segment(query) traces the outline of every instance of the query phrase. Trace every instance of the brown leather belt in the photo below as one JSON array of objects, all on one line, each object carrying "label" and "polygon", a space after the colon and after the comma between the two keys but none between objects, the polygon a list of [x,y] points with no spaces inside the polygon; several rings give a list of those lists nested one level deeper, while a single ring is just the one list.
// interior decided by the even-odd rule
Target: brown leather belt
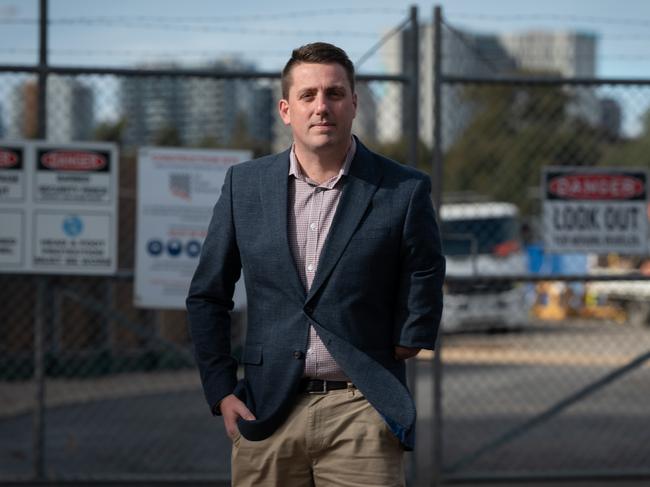
[{"label": "brown leather belt", "polygon": [[329,391],[333,390],[348,389],[356,388],[351,382],[343,381],[334,381],[315,379],[302,379],[299,386],[299,392],[314,394],[325,394]]}]

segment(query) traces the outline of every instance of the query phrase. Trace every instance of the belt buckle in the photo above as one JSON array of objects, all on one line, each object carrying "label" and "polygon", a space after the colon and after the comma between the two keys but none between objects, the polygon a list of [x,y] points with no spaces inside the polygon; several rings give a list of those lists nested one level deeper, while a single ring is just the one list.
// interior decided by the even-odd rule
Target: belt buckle
[{"label": "belt buckle", "polygon": [[316,391],[309,391],[309,394],[327,394],[328,390],[327,389],[327,380],[322,380],[323,386],[322,390]]}]

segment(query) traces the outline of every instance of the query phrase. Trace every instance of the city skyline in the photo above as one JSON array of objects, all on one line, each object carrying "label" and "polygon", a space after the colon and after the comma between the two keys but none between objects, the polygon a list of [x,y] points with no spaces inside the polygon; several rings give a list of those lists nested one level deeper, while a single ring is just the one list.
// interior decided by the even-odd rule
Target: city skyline
[{"label": "city skyline", "polygon": [[[355,60],[370,52],[379,39],[406,17],[410,3],[396,4],[380,1],[372,11],[364,14],[361,7],[334,6],[326,9],[309,2],[303,3],[292,13],[287,10],[297,2],[287,1],[274,12],[265,13],[260,2],[249,2],[217,13],[202,0],[189,1],[174,24],[171,20],[178,7],[172,4],[163,13],[153,9],[150,0],[142,0],[119,8],[109,5],[98,7],[72,0],[50,1],[50,61],[52,65],[132,66],[172,66],[202,68],[217,67],[222,59],[230,59],[243,69],[277,71],[286,58],[294,39],[306,38],[308,31],[318,36],[329,30],[333,41],[345,48]],[[588,11],[585,2],[571,2],[570,8],[554,0],[533,9],[530,4],[505,13],[509,0],[494,3],[489,14],[479,8],[475,0],[442,2],[446,22],[456,30],[467,34],[483,57],[492,58],[491,63],[501,63],[504,48],[526,68],[553,66],[564,76],[603,77],[622,73],[635,78],[633,71],[612,69],[606,44],[612,40],[639,45],[650,23],[643,27],[643,19],[620,16],[600,17],[608,9],[612,12],[614,3],[608,0],[590,2]],[[29,64],[35,62],[37,1],[0,0],[0,39],[9,35],[7,42],[0,45],[0,64]],[[476,60],[477,52],[452,39],[443,49],[443,67],[448,74],[489,75],[484,62]],[[104,78],[100,96],[94,96],[94,122],[117,121],[121,112],[121,80]],[[397,72],[400,33],[389,38],[358,70],[362,73]],[[382,140],[395,133],[395,107],[388,111],[369,106],[358,126]],[[432,4],[414,2],[418,5],[423,47],[421,88],[430,85],[431,18]],[[641,114],[648,104],[622,107],[622,125],[624,134],[633,135],[641,130]],[[5,136],[11,132],[11,90],[0,85],[0,115]],[[587,49],[567,49],[571,42],[558,43],[556,52],[549,55],[545,38],[568,38],[572,36],[587,42]],[[216,120],[201,103],[195,103],[194,112],[202,112],[207,125],[233,126]],[[431,124],[429,114],[425,114],[421,129],[430,144]],[[270,137],[276,141],[287,135],[275,120]],[[218,39],[224,36],[237,42],[213,42],[214,49],[200,43],[211,37]],[[610,39],[609,32],[627,25],[628,34]],[[430,106],[430,94],[422,90],[421,101],[424,106]],[[378,94],[387,97],[399,87],[388,86]],[[254,49],[250,44],[267,38],[274,40]],[[640,66],[644,54],[630,54]],[[199,136],[181,137],[196,144]],[[249,124],[260,123],[255,117],[249,117]],[[639,2],[629,2],[649,13]],[[261,125],[250,130],[256,133],[262,131]],[[273,91],[271,105],[279,95]],[[575,68],[563,70],[562,63]],[[109,37],[110,44],[98,42]],[[352,22],[364,18],[362,25]],[[366,105],[372,96],[364,96]],[[164,40],[159,35],[166,29]],[[70,48],[72,40],[77,47]]]},{"label": "city skyline", "polygon": [[[233,54],[254,62],[263,70],[278,70],[294,46],[317,40],[328,40],[346,49],[355,62],[365,54],[387,33],[407,18],[410,5],[418,5],[420,22],[430,22],[434,3],[422,1],[406,2],[360,0],[351,7],[346,2],[335,0],[325,8],[316,1],[286,0],[272,8],[258,0],[252,0],[220,9],[207,0],[189,0],[181,4],[167,3],[164,10],[151,0],[112,4],[66,0],[50,0],[49,5],[49,43],[51,64],[74,65],[131,66],[145,62],[178,62],[189,66]],[[443,0],[435,3],[442,5],[445,20],[456,27],[479,34],[484,32],[571,31],[596,34],[601,42],[595,73],[600,77],[650,77],[650,50],[647,46],[650,35],[650,4],[639,0],[627,1],[623,10],[620,3],[612,0],[575,0],[571,2],[552,0],[543,3],[506,0],[491,2],[488,7],[479,0]],[[34,64],[38,57],[38,0],[0,0],[0,64]],[[378,52],[361,66],[361,72],[383,71],[381,56]]]}]

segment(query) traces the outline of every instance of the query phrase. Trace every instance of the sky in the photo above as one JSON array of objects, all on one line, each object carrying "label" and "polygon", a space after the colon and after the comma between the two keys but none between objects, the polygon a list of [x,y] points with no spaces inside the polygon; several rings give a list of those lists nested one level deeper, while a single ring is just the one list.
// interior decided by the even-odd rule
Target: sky
[{"label": "sky", "polygon": [[[418,5],[420,20],[431,20],[434,3],[425,1],[405,2],[386,0],[329,1],[291,0],[268,2],[257,0],[224,1],[218,0],[163,1],[159,0],[116,0],[112,2],[80,0],[50,0],[50,63],[61,65],[132,66],[139,63],[169,61],[192,65],[229,55],[255,62],[260,70],[278,70],[294,47],[315,40],[328,40],[346,49],[353,60],[358,60],[390,30],[407,17],[410,4]],[[534,29],[557,30],[575,30],[596,34],[599,38],[597,75],[603,77],[650,77],[650,0],[547,0],[543,2],[526,0],[444,0],[439,2],[446,20],[452,25],[478,32],[495,32],[504,33]],[[37,60],[37,34],[38,0],[0,0],[0,64],[31,64]],[[385,70],[381,51],[362,66],[360,72],[381,72]]]},{"label": "sky", "polygon": [[[61,66],[100,66],[125,67],[162,62],[171,62],[195,68],[219,58],[233,57],[254,63],[260,70],[279,71],[294,47],[317,40],[332,42],[345,49],[353,61],[357,61],[370,51],[385,35],[406,19],[411,5],[417,5],[420,22],[431,22],[434,6],[432,1],[350,0],[288,0],[271,2],[259,0],[241,0],[237,2],[218,0],[115,0],[111,2],[96,0],[49,0],[49,63]],[[442,7],[445,21],[455,27],[473,32],[502,34],[532,30],[575,31],[594,34],[597,38],[596,76],[607,78],[650,78],[650,0],[485,0],[442,0],[436,3]],[[31,65],[38,60],[38,0],[0,0],[0,64]],[[650,98],[644,93],[630,90],[619,100],[624,108],[624,131],[629,134],[639,133],[642,114],[650,103]],[[388,48],[382,48],[364,62],[358,71],[362,73],[385,73]]]}]

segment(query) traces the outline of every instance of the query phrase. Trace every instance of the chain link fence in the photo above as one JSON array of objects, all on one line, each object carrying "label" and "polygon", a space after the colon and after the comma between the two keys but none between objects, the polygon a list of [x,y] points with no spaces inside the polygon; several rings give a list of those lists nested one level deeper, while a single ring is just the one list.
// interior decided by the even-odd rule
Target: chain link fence
[{"label": "chain link fence", "polygon": [[[0,480],[32,478],[40,461],[44,478],[65,480],[76,479],[214,479],[226,481],[229,477],[230,447],[221,420],[211,420],[192,355],[184,311],[137,309],[133,302],[137,183],[137,149],[142,146],[248,149],[258,156],[289,147],[290,132],[277,115],[276,103],[280,96],[279,78],[248,73],[248,77],[189,76],[171,72],[164,75],[51,74],[47,84],[47,139],[56,142],[83,141],[112,141],[120,145],[118,271],[115,277],[0,275]],[[401,122],[401,91],[394,88],[404,82],[360,77],[357,88],[360,103],[353,131],[365,143],[380,150],[392,150],[395,157],[403,157],[404,140],[381,141],[377,119],[379,109],[386,117],[382,129],[387,133],[398,133]],[[30,74],[0,73],[0,91],[5,111],[2,136],[9,141],[35,137],[37,130],[37,79]],[[41,319],[44,326],[44,377],[41,383],[35,375],[35,321]],[[40,385],[44,390],[43,417],[44,445],[38,446],[38,415],[34,406]],[[233,328],[234,350],[237,354],[245,318],[238,313]]]},{"label": "chain link fence", "polygon": [[[432,450],[438,453],[440,480],[507,478],[649,474],[650,435],[647,424],[650,293],[650,284],[642,279],[647,256],[543,253],[541,170],[549,166],[630,167],[648,169],[650,84],[642,82],[580,82],[566,66],[541,63],[544,41],[469,34],[445,22],[442,28],[441,100],[433,103],[433,25],[420,26],[420,130],[413,130],[408,77],[358,77],[359,108],[353,131],[373,149],[428,171],[434,148],[434,106],[441,109],[443,188],[440,222],[448,268],[439,373],[441,416],[434,413],[430,355],[421,354],[414,386],[419,408],[418,480],[431,480]],[[120,145],[119,274],[111,277],[0,275],[0,480],[32,478],[41,464],[41,478],[64,480],[139,479],[228,479],[230,449],[221,421],[210,420],[194,365],[184,312],[141,309],[133,306],[137,149],[142,146],[249,149],[256,156],[288,148],[291,134],[278,118],[279,77],[252,72],[246,64],[218,65],[221,75],[179,73],[173,66],[157,66],[158,73],[91,70],[76,73],[54,70],[48,75],[45,124],[49,141],[112,141]],[[0,72],[0,137],[7,140],[37,137],[38,129],[38,80],[33,71]],[[35,377],[35,323],[42,319],[44,333],[44,380]],[[388,45],[391,58],[410,56],[408,25]],[[594,270],[619,273],[607,288],[588,275]],[[239,342],[245,317],[237,314],[234,341]],[[39,385],[45,391],[41,425],[37,409]],[[393,62],[396,73],[407,72],[408,62]],[[613,292],[632,285],[630,295]],[[418,160],[408,160],[416,143]],[[45,443],[35,440],[43,426]]]},{"label": "chain link fence", "polygon": [[[650,326],[646,303],[650,286],[644,268],[650,260],[650,251],[643,255],[598,255],[587,252],[555,254],[544,251],[542,170],[550,166],[568,166],[648,169],[650,86],[647,82],[579,80],[582,58],[569,59],[565,66],[543,61],[544,49],[552,44],[547,38],[514,38],[470,34],[443,23],[442,138],[444,157],[444,188],[441,220],[448,273],[442,346],[442,474],[445,479],[626,476],[650,473],[650,430],[642,426],[649,422],[647,382],[650,378]],[[597,282],[614,274],[625,281]],[[626,286],[634,287],[624,298],[619,290]]]}]

